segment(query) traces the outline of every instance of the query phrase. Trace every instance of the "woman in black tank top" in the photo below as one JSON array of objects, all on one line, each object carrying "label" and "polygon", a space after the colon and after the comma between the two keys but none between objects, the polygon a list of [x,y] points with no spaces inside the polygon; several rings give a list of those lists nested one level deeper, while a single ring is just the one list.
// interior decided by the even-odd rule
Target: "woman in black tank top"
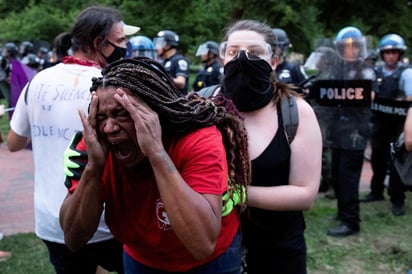
[{"label": "woman in black tank top", "polygon": [[[235,23],[228,29],[220,50],[225,66],[225,75],[222,90],[223,94],[232,100],[244,118],[245,126],[248,134],[249,154],[252,161],[252,179],[247,189],[247,209],[241,213],[242,234],[243,244],[246,250],[247,274],[276,273],[306,273],[306,248],[304,236],[305,224],[302,211],[311,208],[317,195],[320,181],[322,145],[320,129],[315,115],[310,105],[292,90],[292,86],[281,83],[275,80],[274,72],[277,62],[278,47],[276,38],[269,26],[263,23],[251,20],[242,20]],[[289,144],[285,133],[280,110],[281,97],[292,95],[297,96],[299,126],[293,142]]]}]

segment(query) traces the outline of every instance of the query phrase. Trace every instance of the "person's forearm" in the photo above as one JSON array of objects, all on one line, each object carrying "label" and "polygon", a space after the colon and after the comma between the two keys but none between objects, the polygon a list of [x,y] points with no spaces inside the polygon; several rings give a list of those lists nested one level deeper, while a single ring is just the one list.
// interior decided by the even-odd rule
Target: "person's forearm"
[{"label": "person's forearm", "polygon": [[314,198],[311,189],[305,187],[293,185],[284,185],[280,186],[270,186],[266,187],[258,186],[249,186],[247,191],[248,195],[247,199],[248,203],[248,207],[254,207],[267,210],[278,211],[296,211],[307,210],[313,206]]},{"label": "person's forearm", "polygon": [[7,139],[7,143],[8,149],[10,152],[15,152],[22,149],[26,147],[29,141],[29,138],[19,135],[16,133],[11,129],[9,132]]},{"label": "person's forearm", "polygon": [[98,171],[88,164],[84,172],[76,189],[72,194],[68,194],[61,207],[60,212],[60,222],[64,233],[65,243],[70,250],[75,251],[84,246],[91,238],[97,229],[103,209],[103,204],[99,200],[99,196],[102,172]]},{"label": "person's forearm", "polygon": [[221,223],[221,197],[216,197],[216,195],[203,195],[196,192],[188,186],[176,169],[172,161],[166,152],[163,150],[150,159],[162,200],[164,202],[169,221],[174,231],[183,244],[196,259],[203,259],[208,257],[214,250],[218,235],[219,235]]},{"label": "person's forearm", "polygon": [[178,89],[183,89],[185,86],[186,82],[186,78],[182,76],[177,76],[177,77],[173,79],[173,81],[175,85]]}]

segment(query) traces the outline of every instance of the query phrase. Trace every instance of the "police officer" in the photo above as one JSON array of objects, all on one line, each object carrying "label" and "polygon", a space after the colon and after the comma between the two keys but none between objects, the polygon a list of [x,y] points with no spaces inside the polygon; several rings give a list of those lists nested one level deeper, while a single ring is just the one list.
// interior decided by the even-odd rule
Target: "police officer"
[{"label": "police officer", "polygon": [[37,72],[41,70],[41,61],[39,57],[33,53],[28,53],[27,55],[22,58],[21,62],[31,68]]},{"label": "police officer", "polygon": [[4,98],[10,105],[10,82],[11,64],[11,60],[13,59],[17,59],[18,55],[18,50],[19,50],[16,44],[12,42],[7,42],[3,47],[2,53],[0,61],[0,98]]},{"label": "police officer", "polygon": [[154,46],[154,44],[151,39],[146,36],[140,35],[136,36],[134,36],[130,38],[127,44],[128,51],[127,52],[127,57],[129,57],[144,56],[153,59],[157,58],[156,57],[156,50]]},{"label": "police officer", "polygon": [[19,51],[20,57],[21,59],[25,57],[26,56],[31,53],[33,54],[35,53],[34,48],[34,44],[30,41],[24,41],[20,44]]},{"label": "police officer", "polygon": [[373,68],[373,69],[377,69],[377,65],[378,57],[378,53],[376,49],[369,49],[368,52],[368,54],[365,60],[369,66]]},{"label": "police officer", "polygon": [[279,63],[276,67],[275,72],[278,80],[285,83],[293,84],[298,88],[295,90],[301,93],[303,92],[301,86],[307,78],[307,76],[301,65],[292,63],[286,60],[287,51],[291,46],[287,33],[283,29],[279,28],[273,28],[272,31],[277,38],[277,44],[280,50],[279,56]]},{"label": "police officer", "polygon": [[39,59],[40,65],[39,70],[46,68],[50,66],[49,56],[49,52],[50,52],[48,48],[44,46],[40,46],[40,47],[37,52],[37,56]]},{"label": "police officer", "polygon": [[[372,154],[371,155],[371,163],[373,174],[370,186],[372,191],[360,201],[369,202],[384,200],[384,181],[389,169],[389,184],[388,193],[391,197],[392,207],[392,213],[396,216],[400,216],[405,214],[404,205],[405,198],[403,185],[395,170],[391,164],[390,147],[390,143],[395,141],[402,131],[405,120],[407,105],[407,101],[412,101],[412,69],[401,61],[404,53],[407,48],[403,38],[397,34],[389,34],[382,37],[379,43],[379,53],[384,63],[377,68],[377,77],[379,86],[374,98],[372,124],[373,122],[373,133],[371,139]],[[399,115],[402,112],[391,113],[386,110],[390,109],[394,109],[394,107],[405,110],[403,114]],[[384,108],[385,104],[391,104],[391,108]]]},{"label": "police officer", "polygon": [[160,30],[154,40],[155,47],[158,55],[163,61],[163,65],[177,88],[184,94],[188,94],[188,88],[190,72],[189,69],[189,62],[184,56],[177,52],[177,47],[179,43],[179,36],[174,32],[170,30]]},{"label": "police officer", "polygon": [[374,71],[364,61],[366,54],[366,39],[358,28],[350,26],[342,29],[338,32],[334,41],[335,50],[339,59],[331,70],[328,77],[336,80],[319,81],[318,105],[314,106],[318,117],[324,125],[324,145],[331,149],[331,179],[335,191],[337,203],[337,219],[341,222],[328,230],[328,235],[336,237],[342,237],[358,233],[360,228],[359,185],[366,145],[370,135],[370,95],[372,88],[372,82],[375,78]]},{"label": "police officer", "polygon": [[[308,94],[306,98],[314,108],[314,109],[318,116],[323,114],[321,112],[322,108],[317,108],[317,103],[313,95],[310,91],[314,81],[321,80],[331,80],[335,78],[333,71],[336,66],[339,59],[334,48],[326,45],[321,45],[314,50],[306,61],[304,67],[315,72],[313,76],[312,82],[309,82],[308,89]],[[331,199],[335,199],[336,197],[331,178],[331,149],[328,141],[323,141],[322,164],[321,182],[320,183],[319,192],[326,192],[324,197]],[[319,119],[320,127],[325,140],[328,133],[328,126],[331,122],[324,119]]]},{"label": "police officer", "polygon": [[209,86],[220,84],[222,80],[223,70],[223,66],[219,57],[219,46],[217,42],[213,41],[207,41],[199,46],[196,53],[196,56],[199,56],[204,67],[199,71],[193,84],[193,90],[198,91],[203,88]]}]

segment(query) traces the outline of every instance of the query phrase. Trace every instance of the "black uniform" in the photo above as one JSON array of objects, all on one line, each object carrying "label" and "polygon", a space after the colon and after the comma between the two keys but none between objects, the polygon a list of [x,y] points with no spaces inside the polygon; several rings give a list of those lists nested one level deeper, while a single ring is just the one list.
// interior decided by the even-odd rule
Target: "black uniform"
[{"label": "black uniform", "polygon": [[10,59],[7,58],[3,56],[0,60],[0,99],[4,99],[6,100],[9,105],[10,103],[10,89],[9,78],[11,70]]},{"label": "black uniform", "polygon": [[189,63],[187,59],[182,55],[178,53],[177,53],[172,56],[164,61],[164,66],[169,75],[173,78],[175,78],[178,76],[182,76],[186,78],[186,83],[184,88],[180,89],[183,94],[187,94],[188,92],[188,85],[190,72],[189,69]]},{"label": "black uniform", "polygon": [[204,66],[198,73],[195,80],[193,84],[193,89],[194,91],[198,91],[203,88],[206,87],[214,85],[221,84],[223,73],[223,67],[219,62],[215,61],[212,64]]},{"label": "black uniform", "polygon": [[[403,184],[400,179],[391,163],[390,147],[390,143],[395,141],[402,131],[406,117],[377,111],[374,111],[372,119],[373,127],[373,133],[371,139],[372,152],[371,157],[371,163],[373,174],[371,181],[371,195],[378,199],[383,199],[384,187],[384,180],[389,170],[390,176],[388,193],[391,197],[391,201],[394,205],[403,206],[405,197]],[[377,74],[379,86],[375,97],[393,100],[400,97],[405,97],[404,91],[399,90],[399,80],[402,73],[408,66],[399,64],[396,70],[389,75],[384,75],[383,66],[380,66],[377,70]]]},{"label": "black uniform", "polygon": [[278,80],[284,83],[294,84],[297,88],[296,90],[300,93],[302,93],[301,86],[300,86],[307,78],[306,74],[304,72],[301,67],[301,66],[292,63],[285,60],[285,61],[278,65],[276,68],[275,72]]},{"label": "black uniform", "polygon": [[[314,107],[320,123],[324,125],[322,128],[324,146],[331,149],[331,178],[337,200],[337,214],[342,226],[330,229],[328,233],[333,236],[340,234],[339,229],[345,226],[355,232],[359,231],[360,227],[360,212],[358,192],[364,156],[364,150],[370,137],[371,131],[370,121],[371,115],[370,104],[358,105],[352,105],[348,103],[347,105],[336,105],[332,106],[322,105],[315,105]],[[372,69],[368,67],[363,61],[347,62],[340,61],[333,69],[331,78],[342,81],[355,80],[371,80],[369,84],[375,79],[375,75]]]}]

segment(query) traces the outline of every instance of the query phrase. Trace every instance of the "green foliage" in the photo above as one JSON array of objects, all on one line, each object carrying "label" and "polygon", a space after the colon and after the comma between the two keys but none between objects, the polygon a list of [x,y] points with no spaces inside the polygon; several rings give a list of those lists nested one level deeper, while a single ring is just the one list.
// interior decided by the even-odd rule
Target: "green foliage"
[{"label": "green foliage", "polygon": [[[0,35],[2,42],[12,41],[19,42],[27,40],[39,40],[52,41],[55,36],[60,32],[67,29],[73,20],[66,17],[67,13],[57,9],[53,9],[49,7],[44,7],[40,5],[38,6],[29,6],[19,13],[14,12],[8,15],[7,17],[0,21],[3,27],[0,33]],[[22,17],[26,19],[21,20]]]},{"label": "green foliage", "polygon": [[[5,36],[7,38],[12,39],[14,33],[15,39],[20,41],[27,40],[49,40],[49,38],[56,35],[56,29],[61,30],[68,28],[69,21],[65,21],[60,18],[64,18],[64,14],[58,10],[52,13],[48,8],[43,8],[39,6],[35,6],[25,10],[25,16],[26,20],[22,20],[18,21],[12,17],[9,19],[14,26],[18,31],[9,34],[9,37]],[[15,14],[16,17],[20,15]]]},{"label": "green foliage", "polygon": [[193,57],[198,46],[206,40],[213,40],[220,41],[221,37],[221,31],[226,25],[229,19],[229,7],[225,1],[215,1],[201,0],[195,1],[185,0],[173,1],[141,0],[139,1],[124,1],[120,7],[123,12],[125,20],[128,24],[133,24],[141,27],[139,34],[153,38],[161,30],[171,30],[177,33],[180,39],[179,50],[188,55],[189,59]]},{"label": "green foliage", "polygon": [[239,19],[253,19],[264,21],[273,27],[279,27],[286,30],[293,45],[292,51],[298,52],[308,56],[313,49],[316,40],[322,38],[334,38],[337,32],[342,28],[349,25],[353,25],[361,29],[364,34],[370,36],[373,43],[368,47],[375,47],[382,36],[390,32],[399,33],[410,47],[412,43],[412,22],[410,18],[411,10],[406,1],[391,1],[387,0],[375,1],[341,0],[334,1],[320,0],[295,0],[291,1],[281,0],[269,0],[265,1],[255,0],[176,0],[172,1],[162,0],[48,0],[18,0],[12,1],[0,0],[0,43],[11,41],[18,42],[26,40],[45,40],[51,43],[56,35],[63,31],[68,31],[79,11],[87,6],[98,3],[119,8],[123,13],[125,21],[129,24],[141,26],[140,34],[153,38],[161,29],[169,29],[175,31],[180,37],[179,49],[192,61],[196,59],[194,55],[198,45],[207,40],[214,40],[219,42],[222,38],[222,30],[233,21]]},{"label": "green foliage", "polygon": [[29,4],[30,0],[16,0],[12,1],[6,0],[0,0],[0,18],[3,18],[7,16],[11,13],[14,12],[18,12],[22,10]]}]

